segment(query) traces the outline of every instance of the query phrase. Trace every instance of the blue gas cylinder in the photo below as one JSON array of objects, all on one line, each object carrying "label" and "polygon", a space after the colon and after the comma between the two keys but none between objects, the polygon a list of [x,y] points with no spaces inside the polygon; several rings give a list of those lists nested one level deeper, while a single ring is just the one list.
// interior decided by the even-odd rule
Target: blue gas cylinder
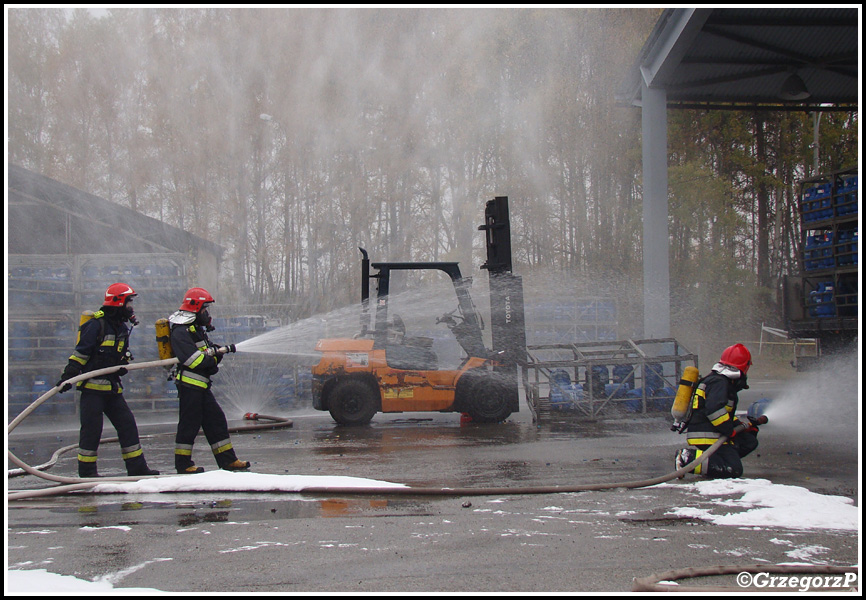
[{"label": "blue gas cylinder", "polygon": [[747,416],[753,418],[757,418],[764,415],[769,407],[771,400],[770,398],[761,398],[750,405],[747,411]]}]

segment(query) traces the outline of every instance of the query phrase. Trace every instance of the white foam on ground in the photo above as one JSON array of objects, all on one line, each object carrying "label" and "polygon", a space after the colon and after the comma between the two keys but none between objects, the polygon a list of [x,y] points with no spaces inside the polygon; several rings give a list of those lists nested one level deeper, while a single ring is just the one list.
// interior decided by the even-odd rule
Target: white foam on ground
[{"label": "white foam on ground", "polygon": [[[805,488],[787,485],[775,484],[765,479],[730,479],[702,481],[684,486],[693,490],[702,496],[739,496],[735,498],[720,498],[713,502],[718,508],[681,507],[666,513],[678,516],[703,519],[719,525],[737,526],[778,527],[797,529],[859,530],[860,517],[858,508],[850,498],[817,494]],[[738,509],[732,511],[725,508]]]}]

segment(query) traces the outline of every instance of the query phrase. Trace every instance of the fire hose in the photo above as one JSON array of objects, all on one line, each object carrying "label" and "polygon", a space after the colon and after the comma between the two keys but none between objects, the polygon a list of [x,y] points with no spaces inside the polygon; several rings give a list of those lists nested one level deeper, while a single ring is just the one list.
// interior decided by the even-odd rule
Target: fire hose
[{"label": "fire hose", "polygon": [[[306,487],[300,492],[311,494],[332,493],[361,495],[370,494],[381,494],[387,490],[387,494],[437,496],[473,496],[503,494],[518,494],[523,495],[564,493],[618,489],[630,489],[653,486],[677,478],[681,478],[707,460],[728,439],[722,435],[715,443],[689,463],[669,474],[653,478],[635,481],[558,486],[535,486],[519,488],[509,487],[466,488],[404,487]],[[26,464],[9,451],[9,459],[28,473],[63,484],[71,484],[77,489],[85,489],[104,482],[119,481],[137,481],[143,477],[104,477],[95,482],[77,478],[48,475]],[[39,398],[9,424],[7,433],[11,433],[19,423],[43,402],[58,392],[60,387],[56,386]],[[140,369],[161,366],[169,366],[177,363],[177,357],[152,362],[126,365],[127,370]],[[63,383],[76,383],[84,379],[117,371],[121,366],[116,366],[94,371],[71,378]],[[266,419],[291,423],[290,421],[248,412],[245,418]],[[6,497],[11,500],[25,497],[24,493],[11,493]],[[229,346],[217,348],[216,352],[225,353],[230,351]],[[32,493],[46,495],[53,490],[40,490]],[[76,446],[71,446],[60,450],[68,450]]]},{"label": "fire hose", "polygon": [[[8,478],[27,473],[51,481],[69,485],[51,489],[67,491],[86,489],[103,482],[122,481],[135,481],[151,476],[134,476],[100,477],[98,481],[73,477],[66,477],[47,474],[41,471],[53,466],[61,455],[78,447],[77,443],[57,450],[49,461],[36,467],[28,465],[8,450],[9,461],[21,467],[7,472]],[[177,357],[162,360],[108,367],[84,373],[66,380],[63,384],[74,384],[80,381],[116,372],[121,368],[125,368],[129,371],[157,367],[168,367],[178,363]],[[292,426],[292,420],[253,413],[245,413],[244,420],[256,420],[265,419],[273,422],[241,427],[235,427],[228,429],[231,433]],[[28,416],[43,403],[59,392],[63,386],[59,385],[47,391],[19,414],[7,427],[7,436]],[[7,498],[24,497],[24,493],[10,493]],[[229,351],[229,346],[217,348],[216,352],[225,353]],[[117,437],[101,439],[101,443],[117,441]],[[47,495],[43,493],[52,490],[39,490],[34,494]],[[156,436],[140,436],[144,439]]]},{"label": "fire hose", "polygon": [[[387,487],[387,493],[405,495],[454,496],[475,496],[497,494],[547,494],[647,487],[682,477],[707,460],[727,439],[724,435],[692,462],[673,472],[663,476],[636,481],[559,486],[538,486],[518,488],[506,487],[493,487],[481,488]],[[7,451],[10,461],[17,465],[25,472],[58,483],[73,486],[75,490],[85,489],[107,482],[141,480],[142,476],[103,477],[96,481],[90,481],[79,478],[49,475],[23,462],[10,451]],[[177,363],[177,358],[168,358],[162,360],[104,368],[73,377],[63,383],[73,384],[85,379],[115,372],[122,367],[132,370],[156,367],[167,367]],[[301,492],[310,494],[329,493],[352,494],[382,494],[386,488],[377,487],[306,487]],[[7,428],[7,436],[36,408],[59,391],[62,387],[56,386],[40,397],[13,420]],[[7,495],[8,500],[24,498],[30,494],[47,495],[53,492],[73,491],[63,485],[57,488],[23,493],[11,493]],[[245,418],[270,419],[290,426],[291,421],[248,412]],[[229,345],[214,350],[220,353],[230,352]],[[57,451],[67,451],[77,446],[73,445]],[[266,424],[265,428],[274,428],[274,424]]]},{"label": "fire hose", "polygon": [[[549,494],[647,487],[682,477],[708,459],[728,438],[722,437],[701,455],[687,465],[667,475],[635,481],[600,483],[566,486],[538,486],[518,488],[506,487],[468,488],[402,487],[306,487],[300,493],[315,494],[327,493],[334,494],[390,494],[432,496],[482,496],[494,494]],[[103,477],[96,481],[88,481],[73,477],[64,477],[46,474],[26,464],[9,451],[10,460],[28,473],[55,482],[69,485],[23,493],[9,493],[6,498],[12,500],[41,495],[86,489],[102,483],[114,481],[136,481],[144,477]],[[8,434],[37,407],[59,391],[60,387],[56,386],[41,396],[9,424]],[[76,383],[84,379],[115,372],[121,367],[109,367],[70,378],[65,383]],[[128,370],[171,365],[177,362],[176,358],[125,366]],[[280,423],[289,420],[248,412],[244,417],[251,420],[266,419]],[[275,424],[265,424],[261,428],[274,428]],[[77,447],[73,445],[57,451],[65,451]]]},{"label": "fire hose", "polygon": [[[723,436],[693,461],[667,475],[636,481],[559,486],[462,488],[408,487],[306,487],[299,492],[309,494],[341,494],[352,495],[387,494],[429,496],[475,496],[508,494],[517,495],[567,493],[648,487],[683,477],[704,462],[726,442],[727,438]],[[685,586],[661,582],[688,578],[748,573],[821,574],[858,574],[858,567],[811,566],[805,565],[762,565],[736,565],[690,568],[668,571],[633,580],[632,591],[697,592],[747,592],[790,591],[791,588],[763,587]],[[85,490],[105,482],[118,481],[136,481],[147,477],[106,477],[96,481],[49,475],[26,464],[9,451],[9,459],[27,473],[63,484],[49,489],[7,494],[7,500],[22,499]],[[266,420],[273,422],[257,426],[230,429],[230,431],[243,431],[292,425],[290,420],[256,413],[245,413],[244,420]],[[7,434],[11,432],[36,408],[59,391],[61,386],[56,386],[41,396],[9,424]],[[109,367],[72,378],[65,383],[74,383],[92,377],[114,372],[121,367]],[[176,364],[177,358],[125,366],[129,370]],[[70,445],[57,451],[48,465],[52,465],[61,454],[78,446]],[[115,441],[115,437],[103,441]]]}]

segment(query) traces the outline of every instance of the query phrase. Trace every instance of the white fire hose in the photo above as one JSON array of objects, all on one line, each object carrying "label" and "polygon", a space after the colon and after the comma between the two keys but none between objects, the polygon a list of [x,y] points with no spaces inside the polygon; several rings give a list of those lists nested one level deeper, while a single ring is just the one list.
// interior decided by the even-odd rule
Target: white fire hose
[{"label": "white fire hose", "polygon": [[[77,443],[62,448],[55,452],[51,460],[44,464],[34,467],[26,464],[11,452],[7,451],[10,462],[15,464],[25,473],[64,485],[46,490],[12,493],[6,495],[9,500],[53,493],[62,488],[63,492],[86,489],[102,483],[116,481],[136,481],[153,476],[129,476],[101,477],[97,479],[58,476],[44,473],[41,469],[52,465],[62,453],[78,447]],[[124,367],[127,371],[158,367],[169,367],[178,363],[178,359],[174,357],[168,359],[108,367],[84,373],[64,381],[46,392],[20,413],[7,427],[7,436],[40,405],[55,395],[67,384],[75,384],[83,380],[113,373]],[[260,416],[251,413],[244,417],[250,420],[265,418],[276,422],[259,426],[229,429],[230,431],[262,429],[291,426],[292,420],[275,417]],[[215,352],[223,354],[229,352],[229,345],[216,348]],[[100,440],[104,442],[116,441],[117,437]],[[9,476],[20,474],[10,471]]]},{"label": "white fire hose", "polygon": [[[451,496],[503,494],[543,494],[645,487],[682,477],[708,459],[728,438],[721,437],[699,457],[683,467],[663,476],[640,481],[566,486],[544,486],[520,488],[499,487],[495,488],[304,488],[303,493],[386,494]],[[734,566],[728,565],[670,571],[634,579],[632,591],[696,592],[713,591],[748,591],[755,592],[780,591],[776,589],[662,585],[659,581],[745,572],[758,572],[752,569],[781,573],[859,573],[858,567],[825,567],[778,565]],[[94,481],[46,474],[20,460],[12,452],[7,452],[10,460],[28,473],[63,485],[48,489],[7,494],[7,500],[23,499],[89,489],[102,483],[116,481],[135,481],[151,476],[104,477]],[[40,405],[58,392],[62,386],[55,386],[37,399],[8,425],[7,436]],[[127,365],[122,365],[128,370],[170,366],[178,362],[177,357],[163,360]],[[85,373],[63,382],[73,384],[92,377],[116,372],[121,366],[116,366]],[[291,425],[291,421],[271,417],[261,417]],[[228,347],[222,347],[216,350],[222,353],[228,352]],[[245,418],[255,419],[259,416],[249,413]],[[73,445],[60,450],[67,450],[78,445]],[[187,475],[173,475],[183,477]]]}]

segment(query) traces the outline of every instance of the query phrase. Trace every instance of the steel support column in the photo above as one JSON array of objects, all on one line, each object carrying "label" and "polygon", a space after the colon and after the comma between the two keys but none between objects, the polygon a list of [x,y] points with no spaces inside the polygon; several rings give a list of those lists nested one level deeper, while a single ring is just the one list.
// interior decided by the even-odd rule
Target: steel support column
[{"label": "steel support column", "polygon": [[643,244],[644,338],[670,338],[670,291],[668,217],[667,110],[666,104],[667,96],[665,89],[649,88],[644,80],[642,84],[642,143],[643,165]]}]

